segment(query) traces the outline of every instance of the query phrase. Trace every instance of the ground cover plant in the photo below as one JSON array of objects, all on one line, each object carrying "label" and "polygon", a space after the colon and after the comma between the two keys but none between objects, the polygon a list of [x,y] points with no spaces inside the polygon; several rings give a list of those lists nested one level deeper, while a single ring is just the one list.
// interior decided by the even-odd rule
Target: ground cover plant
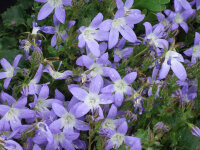
[{"label": "ground cover plant", "polygon": [[0,121],[0,149],[13,150],[73,150],[77,149],[100,150],[109,149],[128,150],[166,150],[195,150],[200,149],[200,44],[200,0],[124,0],[22,0],[17,0],[16,4],[12,6],[1,14],[0,35]]}]

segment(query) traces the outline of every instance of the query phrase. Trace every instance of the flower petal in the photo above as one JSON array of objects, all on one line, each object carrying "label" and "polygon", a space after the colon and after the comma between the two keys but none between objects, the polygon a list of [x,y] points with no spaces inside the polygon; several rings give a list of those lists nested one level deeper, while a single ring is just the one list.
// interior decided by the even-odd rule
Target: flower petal
[{"label": "flower petal", "polygon": [[76,113],[75,114],[76,118],[80,118],[81,117],[88,113],[90,110],[90,109],[85,103],[79,102],[77,105],[76,109]]},{"label": "flower petal", "polygon": [[62,0],[63,4],[66,6],[71,6],[72,4],[71,5],[72,0]]},{"label": "flower petal", "polygon": [[113,104],[112,104],[108,113],[107,118],[115,119],[114,118],[116,117],[117,113],[117,107]]},{"label": "flower petal", "polygon": [[148,34],[152,33],[152,26],[149,22],[146,22],[142,24],[145,26],[145,31],[146,35],[150,35]]},{"label": "flower petal", "polygon": [[7,77],[7,76],[6,72],[0,72],[0,79],[3,79]]},{"label": "flower petal", "polygon": [[115,95],[115,105],[119,107],[120,106],[121,106],[124,99],[124,97],[123,93],[116,92]]},{"label": "flower petal", "polygon": [[75,128],[78,130],[85,131],[89,130],[89,126],[87,125],[88,124],[80,120],[76,120]]},{"label": "flower petal", "polygon": [[97,93],[97,95],[103,86],[103,80],[101,76],[98,75],[94,77],[94,79],[93,77],[89,86],[89,91],[93,93]]},{"label": "flower petal", "polygon": [[197,32],[195,32],[195,36],[194,45],[199,45],[200,41],[200,34]]},{"label": "flower petal", "polygon": [[134,83],[132,82],[136,79],[137,75],[137,72],[132,72],[128,74],[122,79],[127,83],[129,84]]},{"label": "flower petal", "polygon": [[188,26],[186,22],[181,22],[180,25],[187,34],[188,32]]},{"label": "flower petal", "polygon": [[4,82],[4,88],[7,89],[9,85],[12,78],[12,77],[5,79]]},{"label": "flower petal", "polygon": [[104,21],[99,25],[99,29],[105,31],[109,31],[111,27],[112,23],[112,20],[110,19],[108,19]]},{"label": "flower petal", "polygon": [[132,6],[134,2],[134,0],[126,0],[125,5],[126,8],[130,9]]},{"label": "flower petal", "polygon": [[102,13],[98,13],[95,17],[90,24],[91,27],[97,28],[103,20],[103,16]]},{"label": "flower petal", "polygon": [[81,49],[82,48],[85,46],[85,40],[83,36],[83,34],[80,34],[78,37],[79,43],[78,41],[78,45]]},{"label": "flower petal", "polygon": [[171,66],[172,70],[177,77],[181,80],[183,81],[187,78],[187,74],[185,69],[183,65],[178,61],[176,59],[172,59],[171,62]]},{"label": "flower petal", "polygon": [[91,57],[84,55],[83,55],[76,60],[76,64],[80,66],[84,66],[88,68],[94,63],[94,61]]},{"label": "flower petal", "polygon": [[76,87],[71,88],[69,89],[73,96],[82,101],[84,101],[86,96],[89,94],[84,90],[82,88]]},{"label": "flower petal", "polygon": [[114,91],[114,85],[112,84],[109,85],[101,89],[101,92],[104,93],[113,93]]},{"label": "flower petal", "polygon": [[124,6],[124,4],[122,0],[116,0],[116,4],[118,9],[125,7]]},{"label": "flower petal", "polygon": [[127,122],[124,122],[118,127],[117,132],[118,132],[122,134],[126,134],[128,130],[128,127]]},{"label": "flower petal", "polygon": [[49,16],[52,12],[54,10],[54,6],[53,8],[47,1],[47,3],[43,5],[38,14],[38,20],[42,20]]},{"label": "flower petal", "polygon": [[170,67],[167,63],[167,61],[165,61],[162,65],[161,69],[159,73],[159,79],[167,78],[166,77],[170,69]]},{"label": "flower petal", "polygon": [[46,85],[42,86],[42,87],[39,93],[39,98],[46,99],[48,98],[49,94],[49,87]]},{"label": "flower petal", "polygon": [[108,48],[110,49],[114,47],[117,43],[119,38],[119,33],[117,29],[113,28],[111,28],[109,36],[108,44]]},{"label": "flower petal", "polygon": [[20,54],[16,56],[13,63],[13,67],[15,67],[16,68],[22,56],[21,54]]},{"label": "flower petal", "polygon": [[127,25],[125,25],[119,29],[119,31],[125,39],[129,41],[129,42],[133,42],[137,41],[137,38],[135,32]]},{"label": "flower petal", "polygon": [[10,71],[11,68],[12,70],[12,67],[10,63],[4,58],[1,59],[1,64],[4,70],[6,71]]},{"label": "flower petal", "polygon": [[53,111],[54,111],[57,116],[61,117],[68,112],[66,110],[62,105],[55,103],[53,103],[52,106]]},{"label": "flower petal", "polygon": [[109,70],[109,75],[110,79],[114,82],[121,79],[120,75],[115,69],[111,68]]},{"label": "flower petal", "polygon": [[97,42],[94,40],[87,40],[86,42],[89,49],[94,56],[99,57],[100,55],[100,51],[98,42]]},{"label": "flower petal", "polygon": [[53,132],[52,133],[56,134],[54,133],[59,133],[61,128],[64,126],[62,126],[62,122],[61,117],[60,119],[54,121],[49,125],[49,129]]},{"label": "flower petal", "polygon": [[55,15],[58,20],[63,24],[65,23],[65,10],[63,6],[61,5],[55,8]]}]

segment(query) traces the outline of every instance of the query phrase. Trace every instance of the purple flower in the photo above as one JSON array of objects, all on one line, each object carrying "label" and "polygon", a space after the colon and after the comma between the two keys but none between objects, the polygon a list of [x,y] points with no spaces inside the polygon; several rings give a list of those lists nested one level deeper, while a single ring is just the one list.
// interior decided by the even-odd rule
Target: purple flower
[{"label": "purple flower", "polygon": [[197,126],[193,126],[192,129],[192,134],[195,136],[200,137],[200,130]]},{"label": "purple flower", "polygon": [[123,37],[119,42],[119,43],[116,47],[118,48],[115,48],[114,53],[114,62],[118,62],[122,59],[128,58],[132,53],[133,52],[133,48],[131,47],[129,47],[122,49],[124,46],[126,41]]},{"label": "purple flower", "polygon": [[53,16],[53,20],[55,27],[49,26],[43,26],[41,30],[45,33],[50,34],[54,34],[54,35],[51,40],[51,46],[53,47],[57,46],[56,43],[58,40],[62,42],[63,44],[66,39],[67,37],[68,36],[66,31],[68,31],[70,27],[72,27],[75,23],[75,21],[69,21],[67,26],[66,30],[61,30],[60,27],[60,23],[57,19],[55,15]]},{"label": "purple flower", "polygon": [[46,119],[49,118],[51,122],[51,120],[53,120],[52,116],[53,117],[54,117],[52,113],[49,109],[50,108],[51,108],[53,103],[63,104],[61,103],[64,103],[60,100],[54,99],[48,99],[49,95],[49,89],[47,85],[43,85],[41,88],[38,96],[35,95],[35,97],[34,102],[29,104],[31,108],[33,108],[37,111],[38,117],[42,117],[41,118],[45,117]]},{"label": "purple flower", "polygon": [[46,145],[46,149],[51,150],[61,149],[64,148],[66,150],[75,150],[75,144],[73,144],[73,141],[77,139],[79,137],[79,133],[66,133],[60,132],[58,133],[53,133],[54,141],[53,143],[49,143]]},{"label": "purple flower", "polygon": [[145,15],[142,15],[140,10],[136,9],[131,9],[132,6],[134,2],[134,0],[126,0],[125,5],[122,0],[116,0],[117,8],[120,9],[124,9],[125,13],[124,17],[125,16],[127,16],[128,21],[132,22],[130,23],[132,24],[136,24],[140,22],[144,19]]},{"label": "purple flower", "polygon": [[135,32],[132,29],[132,27],[134,24],[135,23],[134,18],[123,17],[125,16],[125,11],[124,9],[120,9],[116,12],[114,20],[109,20],[111,19],[106,20],[100,24],[100,29],[107,31],[109,31],[110,30],[108,42],[108,48],[110,49],[114,47],[117,43],[119,38],[119,31],[123,37],[130,42],[134,43],[135,41],[136,43],[137,39]]},{"label": "purple flower", "polygon": [[108,143],[105,149],[105,150],[109,150],[113,148],[115,149],[119,148],[124,142],[127,146],[129,146],[131,150],[142,150],[141,142],[140,138],[129,136],[124,135],[127,133],[128,129],[128,127],[127,122],[123,122],[117,129],[117,131],[113,131],[111,135],[107,136],[111,139],[107,140]]},{"label": "purple flower", "polygon": [[117,107],[113,104],[112,104],[108,113],[107,117],[103,122],[101,126],[101,130],[100,133],[102,136],[106,136],[106,135],[111,133],[109,132],[115,131],[119,125],[126,121],[126,119],[125,118],[121,118],[115,119],[115,118],[117,115]]},{"label": "purple flower", "polygon": [[135,114],[139,108],[139,115],[142,115],[143,110],[143,106],[142,105],[143,99],[141,95],[136,92],[134,94],[134,98],[132,102],[133,102],[133,105],[135,109],[134,108]]},{"label": "purple flower", "polygon": [[166,132],[169,130],[169,127],[162,122],[157,122],[155,126],[155,128],[157,131],[161,131],[162,130]]},{"label": "purple flower", "polygon": [[178,29],[179,25],[180,25],[187,34],[188,30],[188,26],[186,22],[187,19],[193,15],[194,11],[193,9],[188,9],[182,12],[177,11],[173,12],[170,10],[165,10],[165,12],[168,16],[169,20],[173,22],[172,23],[171,29],[172,31],[176,29]]},{"label": "purple flower", "polygon": [[177,84],[181,86],[183,86],[179,88],[179,95],[182,101],[183,102],[188,103],[192,100],[194,100],[197,96],[197,88],[198,90],[197,80],[188,80],[184,81],[177,81]]},{"label": "purple flower", "polygon": [[[50,143],[53,143],[54,138],[52,133],[49,128],[47,124],[43,122],[38,122],[36,125],[37,128],[35,137],[33,139],[34,142],[38,144],[41,144],[42,142],[47,140],[49,144]],[[44,140],[39,141],[38,142],[38,138],[42,139]]]},{"label": "purple flower", "polygon": [[61,118],[54,121],[50,124],[50,129],[53,130],[54,133],[57,133],[63,128],[64,133],[70,132],[74,132],[74,128],[76,128],[78,130],[84,131],[89,130],[89,129],[88,125],[84,122],[80,120],[78,120],[76,115],[75,110],[77,108],[69,108],[68,106],[68,112],[62,105],[55,103],[52,106],[52,108],[56,115]]},{"label": "purple flower", "polygon": [[32,34],[33,35],[37,35],[38,33],[41,29],[41,26],[40,28],[35,20],[33,20],[32,27],[33,27],[31,35]]},{"label": "purple flower", "polygon": [[90,84],[89,86],[89,90],[88,92],[85,90],[79,87],[73,87],[69,89],[73,96],[76,98],[81,101],[76,104],[76,110],[75,114],[77,118],[82,116],[88,113],[91,110],[93,114],[95,110],[98,112],[99,118],[100,119],[104,118],[102,109],[100,105],[101,104],[110,104],[113,102],[113,98],[111,94],[99,94],[100,91],[103,86],[103,79],[99,76],[98,75],[92,79]]},{"label": "purple flower", "polygon": [[85,66],[89,71],[87,72],[91,72],[89,74],[89,76],[94,77],[98,75],[101,76],[108,76],[108,67],[105,67],[110,64],[112,63],[108,60],[109,56],[108,53],[104,53],[104,54],[99,57],[100,58],[95,58],[95,60],[90,57],[86,55],[83,55],[77,59],[76,64],[80,66]]},{"label": "purple flower", "polygon": [[16,142],[12,140],[5,140],[3,143],[3,147],[8,150],[22,150],[24,149],[20,146],[22,145],[20,145]]},{"label": "purple flower", "polygon": [[34,118],[35,114],[35,112],[34,111],[27,108],[25,106],[27,103],[27,98],[25,97],[23,97],[18,100],[13,102],[11,107],[7,105],[0,105],[0,114],[2,117],[0,121],[0,131],[6,131],[10,129],[10,127],[14,130],[21,126],[21,119],[25,119]]},{"label": "purple flower", "polygon": [[191,60],[192,63],[196,63],[197,60],[200,59],[200,34],[197,32],[195,32],[194,46],[185,51],[184,50],[184,54],[190,57],[192,57]]},{"label": "purple flower", "polygon": [[38,20],[42,20],[49,16],[55,8],[55,15],[58,20],[62,23],[64,24],[65,22],[65,7],[64,9],[63,5],[67,6],[71,6],[71,0],[35,0],[35,1],[43,3],[45,3],[40,10],[38,14]]},{"label": "purple flower", "polygon": [[101,92],[104,93],[111,93],[115,92],[115,103],[117,106],[121,106],[124,99],[124,94],[131,95],[132,95],[132,89],[129,85],[133,83],[133,82],[136,78],[137,77],[137,73],[136,72],[132,72],[128,74],[122,79],[121,78],[119,74],[115,69],[111,68],[110,70],[109,68],[109,76],[110,78],[113,82],[113,84],[110,84],[102,89]]},{"label": "purple flower", "polygon": [[24,49],[24,52],[26,56],[25,56],[27,60],[29,56],[29,52],[32,47],[32,43],[30,41],[26,40],[22,40],[21,42],[20,40],[20,44],[21,44],[19,48],[22,49]]},{"label": "purple flower", "polygon": [[165,26],[169,26],[170,24],[170,23],[169,19],[165,17],[166,16],[161,13],[157,13],[156,15],[159,22]]},{"label": "purple flower", "polygon": [[16,74],[15,69],[18,69],[18,67],[17,67],[20,60],[22,56],[21,54],[20,54],[16,56],[13,62],[13,66],[11,66],[11,64],[4,58],[2,58],[0,64],[1,62],[1,65],[5,71],[6,72],[0,72],[0,79],[2,79],[6,78],[4,81],[4,88],[7,89],[13,76],[17,75]]},{"label": "purple flower", "polygon": [[54,71],[50,65],[47,65],[43,71],[44,72],[48,72],[53,78],[58,80],[65,79],[70,75],[72,74],[72,71],[69,71],[69,70],[62,73],[57,71]]},{"label": "purple flower", "polygon": [[34,94],[37,93],[38,94],[41,87],[41,85],[37,83],[41,82],[40,81],[41,75],[42,77],[43,70],[43,66],[41,63],[33,79],[30,81],[28,87],[29,85],[29,90],[30,94]]},{"label": "purple flower", "polygon": [[174,8],[176,12],[180,12],[182,9],[183,7],[185,10],[192,9],[191,5],[190,4],[187,0],[174,0]]},{"label": "purple flower", "polygon": [[171,68],[174,73],[179,79],[183,81],[187,78],[187,74],[185,69],[183,65],[179,62],[184,62],[184,59],[181,54],[178,53],[174,51],[169,50],[171,51],[168,51],[165,55],[165,59],[162,65],[161,69],[159,73],[159,79],[167,78],[166,77],[170,69]]},{"label": "purple flower", "polygon": [[163,48],[164,50],[165,46],[168,50],[168,45],[169,45],[167,40],[163,39],[166,35],[164,31],[165,31],[164,25],[160,24],[158,24],[154,29],[152,26],[149,22],[146,22],[142,24],[145,26],[146,37],[144,38],[148,40],[150,45],[155,47],[158,48]]},{"label": "purple flower", "polygon": [[89,27],[82,26],[78,29],[82,32],[81,33],[78,38],[79,40],[78,46],[81,48],[82,48],[86,45],[89,49],[92,54],[97,57],[101,56],[100,55],[100,52],[99,45],[97,41],[107,41],[108,39],[108,32],[103,30],[97,30],[103,19],[103,16],[100,12],[91,22]]}]

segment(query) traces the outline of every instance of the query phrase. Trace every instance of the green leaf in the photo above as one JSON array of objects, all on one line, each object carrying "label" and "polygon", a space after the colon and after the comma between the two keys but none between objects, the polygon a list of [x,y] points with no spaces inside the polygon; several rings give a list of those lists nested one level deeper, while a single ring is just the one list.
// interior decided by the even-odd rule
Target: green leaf
[{"label": "green leaf", "polygon": [[23,24],[25,24],[25,19],[23,18],[24,16],[24,12],[23,8],[19,5],[15,5],[17,6],[14,6],[8,9],[2,14],[3,24],[8,27],[11,26],[17,26]]},{"label": "green leaf", "polygon": [[169,0],[135,0],[134,7],[134,8],[143,9],[148,9],[152,11],[157,12],[162,11],[166,9],[166,4],[167,4],[171,1]]}]

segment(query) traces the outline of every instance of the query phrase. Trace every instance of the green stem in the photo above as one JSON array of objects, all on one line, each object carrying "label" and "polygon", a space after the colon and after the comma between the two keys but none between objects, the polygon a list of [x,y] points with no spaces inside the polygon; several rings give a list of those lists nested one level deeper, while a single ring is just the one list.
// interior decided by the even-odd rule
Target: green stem
[{"label": "green stem", "polygon": [[133,57],[134,58],[136,58],[148,50],[149,50],[150,46],[148,45],[146,48]]}]

